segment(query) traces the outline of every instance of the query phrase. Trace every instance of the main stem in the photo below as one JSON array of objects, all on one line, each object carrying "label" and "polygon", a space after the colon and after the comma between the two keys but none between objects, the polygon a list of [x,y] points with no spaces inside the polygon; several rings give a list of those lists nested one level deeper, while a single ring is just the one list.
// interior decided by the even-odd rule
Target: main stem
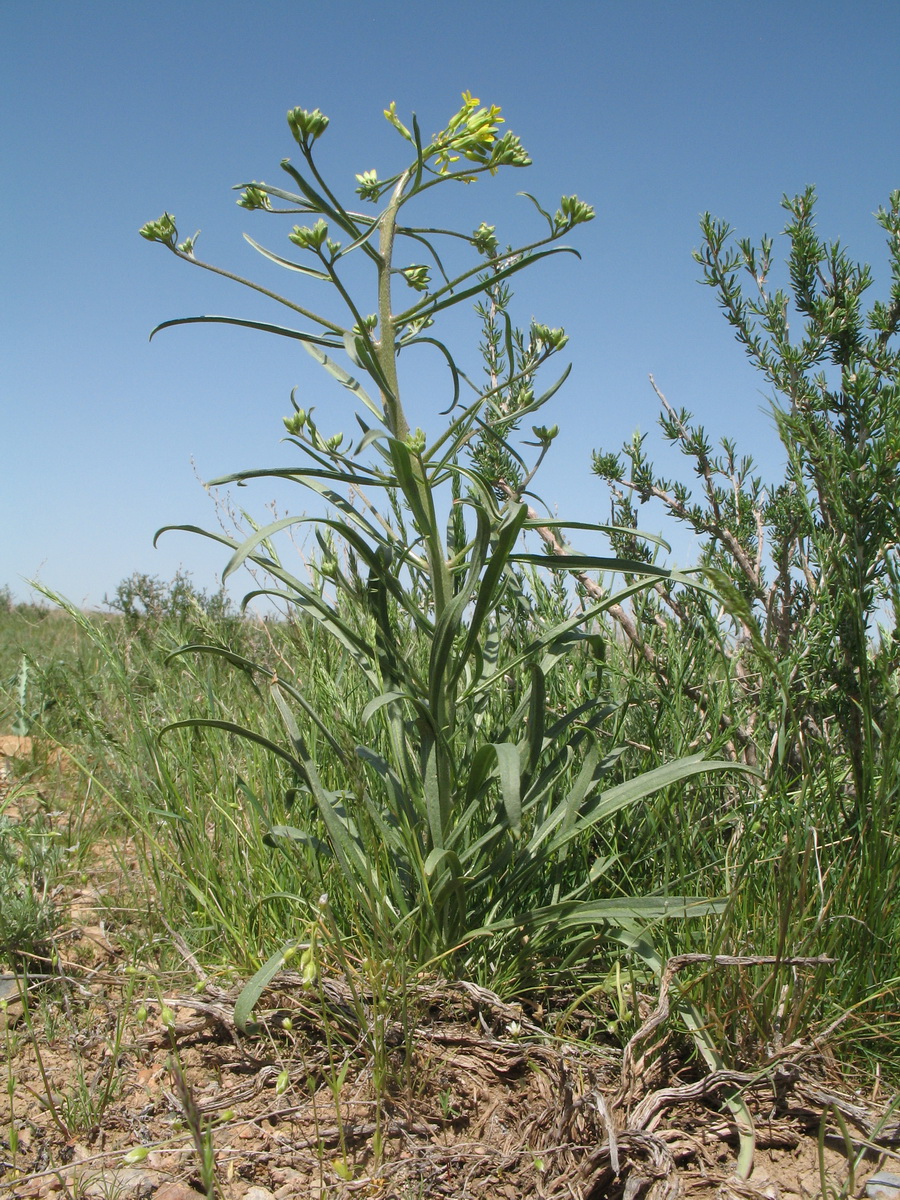
[{"label": "main stem", "polygon": [[410,431],[400,400],[395,346],[396,328],[392,311],[391,278],[393,250],[397,217],[402,202],[403,192],[410,178],[411,168],[401,176],[396,185],[388,205],[379,222],[379,250],[381,258],[378,282],[378,295],[380,338],[377,344],[376,354],[383,377],[390,391],[382,390],[382,399],[386,422],[391,433],[400,441],[406,441]]},{"label": "main stem", "polygon": [[[381,260],[378,270],[379,339],[376,345],[376,356],[387,390],[382,387],[382,401],[386,424],[391,434],[399,441],[407,442],[411,431],[401,403],[397,369],[396,340],[397,328],[392,309],[391,282],[392,264],[397,218],[403,199],[403,193],[413,173],[412,166],[399,178],[387,207],[379,220],[379,251]],[[452,596],[452,585],[445,552],[434,511],[430,485],[420,456],[416,455],[414,468],[415,508],[426,511],[431,518],[420,531],[425,542],[431,579],[436,621],[440,617]]]},{"label": "main stem", "polygon": [[[381,260],[378,269],[379,338],[376,353],[383,382],[382,395],[385,422],[395,441],[409,443],[409,425],[401,404],[396,356],[397,328],[392,310],[391,284],[392,262],[397,218],[412,171],[411,167],[398,180],[388,205],[379,222],[379,251]],[[453,765],[449,751],[455,715],[454,699],[443,687],[432,688],[429,680],[428,695],[422,697],[431,709],[432,730],[424,729],[420,748],[421,770],[432,775],[438,794],[438,818],[431,830],[432,847],[442,846],[450,824],[453,790]],[[428,564],[435,624],[439,623],[452,597],[452,580],[434,506],[434,497],[420,453],[412,452],[412,478],[405,470],[396,472],[408,504],[417,517],[416,525],[425,545]],[[392,451],[398,467],[401,450]]]}]

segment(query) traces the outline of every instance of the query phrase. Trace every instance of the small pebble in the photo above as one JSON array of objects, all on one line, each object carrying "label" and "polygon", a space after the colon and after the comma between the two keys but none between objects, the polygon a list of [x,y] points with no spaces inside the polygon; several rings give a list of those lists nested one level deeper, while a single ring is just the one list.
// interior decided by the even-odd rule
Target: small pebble
[{"label": "small pebble", "polygon": [[154,1200],[207,1200],[202,1194],[185,1184],[175,1182],[171,1182],[162,1185],[154,1195]]},{"label": "small pebble", "polygon": [[900,1200],[900,1175],[888,1172],[880,1172],[871,1177],[866,1184],[866,1194],[869,1200]]}]

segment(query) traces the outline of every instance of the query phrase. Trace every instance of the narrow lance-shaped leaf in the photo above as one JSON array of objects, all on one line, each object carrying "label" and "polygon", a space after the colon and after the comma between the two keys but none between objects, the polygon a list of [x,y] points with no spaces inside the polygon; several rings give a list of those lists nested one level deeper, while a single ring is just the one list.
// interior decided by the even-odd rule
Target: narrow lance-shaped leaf
[{"label": "narrow lance-shaped leaf", "polygon": [[267,322],[214,315],[201,315],[167,320],[156,326],[150,335],[151,340],[160,330],[181,325],[208,323],[234,325],[282,336],[303,342],[338,350],[343,344],[332,336],[314,334],[280,326]]},{"label": "narrow lance-shaped leaf", "polygon": [[726,771],[739,771],[759,777],[760,773],[748,767],[725,760],[707,760],[700,754],[679,759],[644,773],[604,792],[598,799],[568,831],[558,834],[550,845],[550,850],[555,851],[580,833],[616,812],[666,787],[672,786],[696,775]]},{"label": "narrow lance-shaped leaf", "polygon": [[368,395],[357,380],[320,349],[318,345],[308,341],[304,343],[305,348],[342,386],[346,388],[372,412],[374,416],[379,418],[383,415],[381,409]]},{"label": "narrow lance-shaped leaf", "polygon": [[246,1033],[252,1013],[263,992],[280,971],[284,970],[290,957],[298,949],[307,948],[308,943],[289,942],[270,957],[246,984],[239,994],[234,1007],[234,1020],[236,1028],[242,1033]]},{"label": "narrow lance-shaped leaf", "polygon": [[472,931],[471,937],[479,933],[491,934],[514,928],[537,933],[551,929],[562,931],[567,929],[605,925],[615,928],[626,922],[637,920],[644,922],[675,918],[680,919],[708,916],[722,911],[725,901],[691,897],[675,896],[668,897],[636,896],[587,901],[566,901],[533,909],[515,916],[496,920],[482,930]]},{"label": "narrow lance-shaped leaf", "polygon": [[518,748],[510,743],[494,744],[493,749],[496,755],[502,801],[511,832],[516,837],[520,836],[522,829],[521,772],[520,760]]},{"label": "narrow lance-shaped leaf", "polygon": [[[533,251],[523,255],[490,275],[490,277],[437,300],[424,300],[401,313],[397,318],[398,324],[404,325],[417,318],[430,317],[440,311],[486,291],[500,281],[544,258],[562,253],[571,253],[580,259],[580,254],[573,247],[557,246],[544,250]],[[482,269],[478,267],[451,283],[450,288],[455,287],[463,279]],[[447,290],[446,286],[434,295],[439,296]]]},{"label": "narrow lance-shaped leaf", "polygon": [[[220,657],[245,671],[251,676],[255,673],[263,675],[273,682],[278,677],[273,670],[219,646],[204,644],[190,644],[178,648],[167,657],[167,662],[184,655],[196,653]],[[298,689],[285,680],[278,679],[279,687],[289,693],[302,707],[339,758],[344,758],[344,752],[340,744],[335,738],[329,727],[314,708]]]},{"label": "narrow lance-shaped leaf", "polygon": [[302,773],[312,793],[348,882],[351,886],[365,884],[369,875],[369,864],[357,838],[350,831],[346,821],[335,805],[335,793],[327,791],[323,786],[316,765],[310,758],[303,739],[292,713],[282,697],[277,680],[271,684],[272,694],[296,753],[302,762]]},{"label": "narrow lance-shaped leaf", "polygon": [[326,273],[288,260],[267,249],[258,243],[249,235],[244,232],[243,237],[257,252],[267,259],[285,268],[323,281],[330,282],[330,276]]}]

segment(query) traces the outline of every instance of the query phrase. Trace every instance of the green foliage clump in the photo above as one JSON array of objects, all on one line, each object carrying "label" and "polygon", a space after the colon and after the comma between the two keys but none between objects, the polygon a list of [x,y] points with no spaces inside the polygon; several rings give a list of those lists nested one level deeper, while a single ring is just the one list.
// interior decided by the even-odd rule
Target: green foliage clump
[{"label": "green foliage clump", "polygon": [[46,957],[51,937],[57,926],[57,917],[50,894],[58,862],[58,852],[52,835],[39,824],[28,827],[11,820],[0,811],[0,964],[13,969],[32,966],[35,959]]},{"label": "green foliage clump", "polygon": [[179,570],[171,581],[163,581],[158,577],[136,572],[119,583],[112,598],[104,597],[104,604],[112,610],[121,613],[128,627],[156,626],[167,620],[183,624],[204,616],[216,621],[230,615],[233,606],[223,587],[210,595],[207,590],[198,588],[193,582],[189,573]]},{"label": "green foliage clump", "polygon": [[[888,297],[864,307],[873,272],[815,233],[815,191],[782,201],[788,213],[787,287],[773,287],[773,240],[765,236],[757,248],[708,215],[702,219],[703,246],[695,256],[743,350],[772,389],[772,416],[785,462],[784,476],[769,483],[727,436],[716,450],[706,429],[659,394],[663,409],[659,423],[664,438],[684,456],[693,482],[665,478],[653,464],[639,435],[618,453],[596,452],[593,470],[611,486],[618,549],[650,562],[653,552],[636,531],[642,505],[654,502],[700,541],[700,565],[718,600],[662,582],[638,601],[636,619],[622,626],[640,656],[643,681],[664,707],[699,698],[707,719],[714,685],[726,698],[717,715],[719,730],[745,759],[765,767],[768,793],[759,820],[776,818],[790,829],[780,867],[793,881],[770,897],[781,917],[772,930],[779,953],[789,937],[828,948],[853,978],[853,994],[896,974],[897,908],[882,901],[900,885],[900,831],[895,800],[898,786],[898,638],[900,634],[900,487],[900,347],[900,190],[876,216],[886,232],[892,280]],[[704,646],[693,672],[682,651],[699,630]],[[836,910],[851,914],[858,926],[850,937],[844,919],[831,916]]]}]

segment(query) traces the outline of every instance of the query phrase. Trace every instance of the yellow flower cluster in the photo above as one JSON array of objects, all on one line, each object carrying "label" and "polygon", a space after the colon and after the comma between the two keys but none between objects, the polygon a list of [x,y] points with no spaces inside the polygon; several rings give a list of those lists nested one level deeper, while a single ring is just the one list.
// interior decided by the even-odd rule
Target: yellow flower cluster
[{"label": "yellow flower cluster", "polygon": [[[433,160],[434,168],[441,174],[448,174],[451,166],[462,158],[484,165],[492,165],[498,145],[497,132],[499,124],[504,123],[499,106],[480,107],[480,100],[467,91],[462,93],[463,104],[450,120],[446,128],[433,136],[431,144],[425,151],[425,158]],[[400,120],[396,111],[396,102],[383,111],[386,118],[408,141],[414,141],[413,134]],[[517,152],[503,159],[525,157],[516,140],[507,134],[510,145],[508,149]]]},{"label": "yellow flower cluster", "polygon": [[443,174],[448,172],[452,163],[459,161],[460,155],[471,161],[485,163],[491,158],[491,149],[496,141],[498,124],[504,123],[499,105],[479,109],[480,100],[467,91],[462,94],[463,104],[459,111],[452,117],[445,130],[434,136],[433,145],[436,152],[435,163],[438,171]]}]

